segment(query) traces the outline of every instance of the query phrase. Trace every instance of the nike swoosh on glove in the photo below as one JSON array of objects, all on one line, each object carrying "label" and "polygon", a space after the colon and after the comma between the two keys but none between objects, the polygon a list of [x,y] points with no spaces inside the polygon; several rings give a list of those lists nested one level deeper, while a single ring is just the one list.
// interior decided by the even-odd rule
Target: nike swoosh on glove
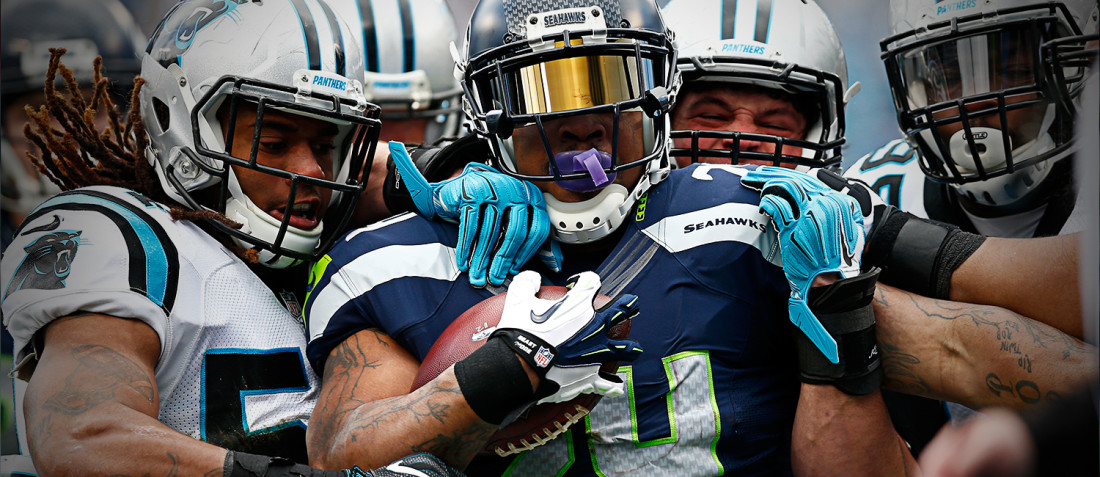
[{"label": "nike swoosh on glove", "polygon": [[788,309],[791,321],[800,328],[833,364],[839,361],[837,344],[811,310],[807,302],[807,294],[815,278],[824,273],[838,272],[845,279],[859,275],[864,242],[863,219],[859,203],[848,195],[835,191],[809,175],[781,168],[762,166],[742,177],[742,184],[761,190],[760,211],[772,217],[774,226],[778,232],[785,274],[791,287]]},{"label": "nike swoosh on glove", "polygon": [[607,332],[618,323],[638,316],[637,297],[625,293],[601,309],[594,308],[594,300],[601,284],[599,276],[592,272],[584,272],[575,277],[568,293],[557,301],[535,297],[542,281],[538,273],[526,270],[515,277],[509,286],[501,319],[493,336],[503,335],[512,349],[527,361],[542,378],[537,395],[540,402],[560,402],[569,400],[582,393],[595,393],[607,396],[618,396],[624,394],[623,383],[614,376],[603,376],[598,370],[604,362],[633,361],[642,353],[641,347],[636,341],[611,339]]}]

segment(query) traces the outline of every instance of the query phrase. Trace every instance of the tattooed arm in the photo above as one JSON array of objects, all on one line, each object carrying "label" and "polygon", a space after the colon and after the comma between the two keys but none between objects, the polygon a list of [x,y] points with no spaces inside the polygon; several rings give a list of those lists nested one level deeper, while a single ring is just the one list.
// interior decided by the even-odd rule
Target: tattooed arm
[{"label": "tattooed arm", "polygon": [[1081,300],[1078,273],[1079,233],[1063,236],[1023,239],[989,238],[951,276],[950,299],[957,301],[1000,306],[1043,322],[1082,340]]},{"label": "tattooed arm", "polygon": [[46,328],[44,345],[26,391],[25,406],[29,449],[40,475],[139,475],[152,476],[185,475],[221,476],[226,450],[180,434],[157,420],[159,400],[154,370],[161,349],[156,332],[143,322],[96,314],[79,314],[56,320]]},{"label": "tattooed arm", "polygon": [[[409,392],[419,367],[418,361],[390,337],[375,329],[357,332],[331,351],[325,364],[321,393],[307,429],[307,441],[312,465],[324,468],[340,468],[354,464],[378,466],[410,453],[427,452],[439,457],[452,466],[464,468],[498,427],[479,418],[469,406],[459,388],[452,366],[435,379],[413,392]],[[532,382],[537,382],[537,377],[524,363],[524,368]]]},{"label": "tattooed arm", "polygon": [[880,285],[875,297],[876,335],[881,352],[886,389],[956,402],[975,408],[996,405],[1017,408],[1054,400],[1076,388],[1098,373],[1097,350],[1064,332],[1002,308],[932,299]]}]

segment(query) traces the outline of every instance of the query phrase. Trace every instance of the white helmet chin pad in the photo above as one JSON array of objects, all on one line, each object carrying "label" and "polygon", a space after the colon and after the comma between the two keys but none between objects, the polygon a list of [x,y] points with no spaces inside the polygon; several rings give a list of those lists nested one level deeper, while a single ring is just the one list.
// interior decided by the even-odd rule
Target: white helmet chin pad
[{"label": "white helmet chin pad", "polygon": [[[985,180],[959,184],[951,184],[958,192],[983,205],[992,206],[1003,206],[1015,202],[1039,186],[1050,172],[1056,160],[1040,162],[1012,173],[996,176]],[[986,146],[978,152],[983,165],[987,167],[999,166],[1005,162],[1001,131],[993,128],[972,128],[977,146]],[[1012,154],[1017,157],[1031,156],[1055,148],[1054,139],[1048,134],[1041,134],[1039,137],[1019,147],[1013,147]],[[969,153],[964,131],[959,131],[953,135],[949,143],[953,158],[960,167],[973,167],[973,162]],[[986,137],[981,137],[979,133],[986,133]],[[963,148],[957,154],[956,148]]]},{"label": "white helmet chin pad", "polygon": [[[234,173],[230,173],[229,185],[230,197],[226,203],[225,215],[233,221],[243,224],[241,232],[268,243],[275,243],[282,222],[261,209],[242,191]],[[281,244],[282,248],[305,254],[312,253],[319,244],[323,228],[323,222],[311,230],[305,230],[289,225]],[[282,269],[301,263],[302,260],[282,255],[278,255],[266,249],[260,249],[258,257],[258,262],[270,268]],[[252,249],[256,246],[233,236],[234,243],[246,249]]]},{"label": "white helmet chin pad", "polygon": [[[606,187],[598,194],[590,199],[580,202],[561,202],[548,193],[544,193],[549,217],[554,228],[556,238],[563,243],[585,243],[597,240],[608,235],[619,227],[634,201],[627,201],[630,194],[626,188],[618,184],[613,184]],[[623,210],[624,203],[627,207]]]},{"label": "white helmet chin pad", "polygon": [[[978,154],[978,161],[986,168],[998,168],[1006,162],[1006,156],[1003,145],[1004,135],[1000,129],[983,127],[971,127],[971,131],[975,148]],[[966,130],[962,129],[953,134],[949,140],[949,146],[950,154],[958,167],[971,171],[977,170],[977,163],[973,160]],[[1012,147],[1011,136],[1007,138],[1010,148]]]}]

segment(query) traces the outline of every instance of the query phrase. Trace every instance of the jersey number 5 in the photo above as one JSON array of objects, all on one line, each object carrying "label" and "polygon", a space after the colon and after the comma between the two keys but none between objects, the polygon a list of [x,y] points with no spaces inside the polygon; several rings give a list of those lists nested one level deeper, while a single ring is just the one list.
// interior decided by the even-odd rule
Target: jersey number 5
[{"label": "jersey number 5", "polygon": [[[305,447],[305,424],[303,419],[308,417],[300,405],[293,404],[302,402],[287,393],[302,395],[310,390],[304,362],[298,348],[282,348],[271,350],[234,349],[212,349],[205,354],[203,364],[201,406],[202,439],[216,445],[238,451],[290,458],[302,463],[308,462]],[[248,414],[250,409],[254,409],[254,416]]]}]

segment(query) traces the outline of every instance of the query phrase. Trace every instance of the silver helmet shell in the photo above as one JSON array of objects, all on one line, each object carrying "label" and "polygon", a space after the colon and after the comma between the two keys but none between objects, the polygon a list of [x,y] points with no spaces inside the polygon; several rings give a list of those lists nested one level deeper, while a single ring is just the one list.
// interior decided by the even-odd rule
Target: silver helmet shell
[{"label": "silver helmet shell", "polygon": [[458,39],[453,14],[444,0],[411,0],[396,2],[383,2],[367,0],[340,0],[330,2],[351,24],[354,41],[363,48],[365,59],[364,94],[367,100],[382,107],[382,121],[424,118],[428,119],[424,132],[424,143],[431,143],[442,137],[452,137],[459,134],[462,118],[460,102],[461,90],[453,73],[453,62],[448,46]]},{"label": "silver helmet shell", "polygon": [[[367,103],[362,90],[363,56],[348,27],[325,2],[316,0],[271,0],[263,2],[240,0],[188,0],[179,3],[166,15],[151,38],[142,61],[141,111],[150,140],[147,156],[156,169],[164,189],[172,199],[191,208],[214,210],[243,225],[240,230],[213,223],[245,248],[257,248],[262,263],[277,269],[320,257],[348,217],[363,185],[357,178],[365,160],[371,154],[378,135],[377,107]],[[227,108],[229,118],[234,118],[238,107],[245,104],[255,105],[259,117],[268,110],[331,122],[338,128],[333,168],[321,179],[267,166],[256,161],[258,137],[254,137],[250,158],[232,157],[226,143],[236,125],[219,123],[219,109]],[[233,167],[250,169],[289,180],[292,187],[286,210],[291,209],[298,184],[333,190],[328,220],[308,231],[291,226],[289,212],[280,220],[258,207],[243,191]],[[196,192],[217,187],[220,192],[202,194],[218,198],[204,201]],[[262,121],[256,121],[255,130],[260,131]]]},{"label": "silver helmet shell", "polygon": [[[668,175],[668,110],[680,83],[671,36],[653,0],[483,0],[477,6],[471,16],[464,53],[453,52],[456,61],[455,76],[460,78],[464,93],[463,109],[475,132],[488,140],[494,156],[493,162],[501,171],[526,180],[559,182],[589,177],[590,172],[563,172],[557,164],[543,122],[589,114],[612,114],[616,125],[623,114],[641,114],[643,153],[641,158],[623,158],[618,156],[618,134],[613,136],[608,165],[600,166],[608,176],[630,168],[643,167],[645,172],[631,190],[616,183],[602,188],[595,196],[581,202],[563,203],[546,193],[549,213],[558,240],[568,243],[584,243],[599,240],[617,229],[641,195]],[[517,167],[511,133],[520,127],[536,127],[546,150],[547,174],[521,174]]]}]

